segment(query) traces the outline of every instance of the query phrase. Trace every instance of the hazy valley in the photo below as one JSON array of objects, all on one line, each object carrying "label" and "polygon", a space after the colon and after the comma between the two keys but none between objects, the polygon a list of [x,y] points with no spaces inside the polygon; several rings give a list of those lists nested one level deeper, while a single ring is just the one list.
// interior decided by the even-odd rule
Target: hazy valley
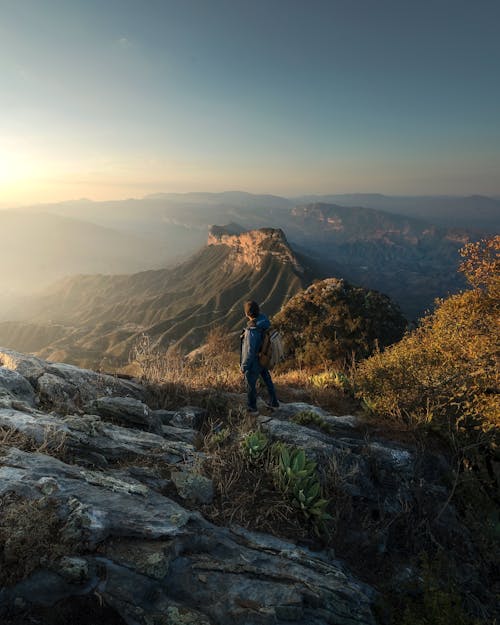
[{"label": "hazy valley", "polygon": [[[433,305],[433,300],[463,288],[462,278],[456,273],[459,247],[498,225],[498,201],[486,198],[457,198],[455,218],[450,215],[451,198],[391,198],[383,196],[330,196],[307,203],[275,196],[229,192],[221,193],[159,194],[142,199],[113,202],[76,201],[0,212],[1,231],[9,233],[4,242],[4,258],[0,271],[2,294],[0,342],[11,347],[61,358],[68,357],[80,363],[96,363],[100,353],[110,359],[123,358],[138,332],[151,332],[162,346],[181,341],[185,348],[194,348],[216,322],[235,330],[239,322],[241,302],[248,294],[256,297],[274,314],[287,299],[314,278],[332,276],[388,294],[399,305],[409,320],[415,320]],[[236,232],[265,227],[282,229],[291,249],[281,259],[270,256],[256,272],[251,263],[236,263],[234,254],[226,258],[227,250],[204,248],[210,225],[231,223]],[[373,203],[377,208],[332,204],[332,200]],[[432,213],[441,227],[415,217]],[[224,281],[219,281],[219,269],[223,266]],[[393,213],[398,204],[405,215]],[[477,228],[456,228],[459,223]]]}]

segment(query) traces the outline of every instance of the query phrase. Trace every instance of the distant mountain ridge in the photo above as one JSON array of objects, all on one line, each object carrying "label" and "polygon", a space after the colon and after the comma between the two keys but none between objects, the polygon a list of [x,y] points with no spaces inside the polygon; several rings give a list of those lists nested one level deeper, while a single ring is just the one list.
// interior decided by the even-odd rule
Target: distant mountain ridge
[{"label": "distant mountain ridge", "polygon": [[[466,230],[441,228],[425,221],[373,209],[360,207],[352,208],[331,204],[317,202],[302,205],[291,209],[287,229],[288,236],[294,246],[303,250],[313,258],[332,275],[342,276],[354,284],[380,291],[388,295],[399,304],[408,318],[415,320],[433,305],[434,299],[462,289],[465,283],[457,272],[459,261],[459,249],[474,237]],[[335,264],[336,271],[328,271]]]},{"label": "distant mountain ridge", "polygon": [[447,228],[462,228],[487,233],[493,233],[498,232],[500,225],[500,199],[481,195],[461,196],[390,196],[379,194],[353,194],[307,195],[294,199],[299,203],[330,203],[353,207],[365,207],[422,220],[427,220],[436,225]]},{"label": "distant mountain ridge", "polygon": [[[496,233],[500,227],[500,198],[480,195],[460,196],[392,196],[374,193],[314,194],[291,197],[283,197],[267,194],[255,194],[238,191],[226,191],[218,193],[199,192],[185,193],[155,193],[140,199],[109,201],[94,201],[83,199],[71,201],[38,205],[15,209],[54,213],[91,221],[103,225],[119,227],[129,220],[140,226],[152,221],[172,218],[190,225],[207,225],[215,223],[227,223],[232,220],[249,225],[242,217],[242,210],[250,218],[262,216],[265,220],[299,205],[314,203],[333,204],[355,208],[362,207],[429,221],[434,224],[448,228],[458,227],[489,233]],[[267,223],[259,223],[252,227],[261,227]]]},{"label": "distant mountain ridge", "polygon": [[[319,196],[330,201],[309,201],[231,191],[219,193],[156,194],[147,198],[110,202],[94,202],[82,200],[13,211],[25,220],[27,237],[22,259],[13,247],[9,262],[27,267],[18,284],[44,285],[64,274],[87,273],[129,273],[136,270],[165,267],[189,258],[205,241],[208,228],[213,223],[237,223],[244,231],[268,227],[282,229],[295,250],[315,259],[323,274],[342,276],[353,283],[387,293],[400,304],[407,316],[415,319],[433,305],[434,299],[455,292],[464,285],[455,273],[459,260],[458,250],[466,242],[480,236],[480,232],[457,227],[461,219],[448,219],[448,225],[436,225],[440,213],[433,202],[446,207],[463,205],[462,215],[479,227],[481,220],[473,218],[475,202],[482,202],[484,222],[490,224],[489,231],[498,229],[500,201],[490,198],[394,198],[378,195]],[[110,240],[102,236],[96,250],[90,244],[83,247],[83,253],[71,253],[82,248],[71,243],[60,249],[54,272],[45,269],[46,246],[32,243],[40,232],[49,232],[48,237],[40,236],[41,241],[50,238],[51,227],[43,228],[43,222],[61,218],[82,220],[90,228],[105,228]],[[0,286],[12,285],[13,269],[6,273],[0,265]],[[419,205],[431,211],[436,219],[423,220],[415,217]],[[132,237],[130,245],[117,246],[113,242],[115,237]],[[13,238],[25,242],[22,231],[14,229]],[[399,204],[408,214],[396,214]],[[366,207],[367,203],[380,204],[378,208]],[[137,247],[141,256],[134,266]],[[109,261],[98,264],[103,255]],[[73,237],[61,237],[69,242]]]}]

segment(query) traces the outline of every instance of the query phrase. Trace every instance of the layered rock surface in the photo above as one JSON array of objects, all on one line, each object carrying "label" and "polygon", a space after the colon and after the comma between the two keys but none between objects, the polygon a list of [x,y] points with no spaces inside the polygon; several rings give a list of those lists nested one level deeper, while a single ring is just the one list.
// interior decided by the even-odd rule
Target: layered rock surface
[{"label": "layered rock surface", "polygon": [[[189,623],[206,624],[242,624],[301,623],[305,625],[374,623],[371,606],[375,592],[352,576],[339,561],[283,540],[237,527],[216,527],[190,505],[190,510],[165,494],[177,487],[181,499],[197,474],[193,467],[199,454],[190,442],[179,440],[178,430],[193,431],[203,417],[203,411],[189,407],[172,412],[150,410],[144,402],[144,392],[139,385],[67,366],[57,365],[5,350],[0,352],[1,431],[31,441],[33,451],[4,443],[0,463],[0,500],[7,496],[55,510],[60,524],[59,541],[66,546],[66,553],[54,561],[46,558],[28,576],[0,589],[0,618],[19,618],[33,610],[81,595],[96,593],[130,625]],[[53,393],[59,410],[41,410]],[[204,478],[202,503],[210,500],[210,483]]]},{"label": "layered rock surface", "polygon": [[300,274],[304,274],[304,269],[290,247],[282,229],[276,228],[263,228],[246,232],[240,231],[232,225],[227,227],[213,226],[209,232],[207,245],[223,245],[229,247],[230,255],[225,265],[235,271],[245,265],[257,271],[261,270],[265,261],[270,257],[277,259],[280,263],[289,265]]},{"label": "layered rock surface", "polygon": [[[6,510],[10,501],[20,502],[27,515],[36,510],[55,515],[57,558],[49,553],[0,588],[0,619],[18,624],[31,613],[82,597],[97,597],[128,625],[261,625],[298,623],[304,625],[375,625],[373,606],[378,593],[354,575],[330,550],[314,551],[290,541],[235,526],[219,527],[203,515],[213,496],[213,483],[198,471],[205,457],[197,448],[198,430],[207,414],[199,408],[187,406],[174,411],[154,410],[147,405],[147,394],[140,384],[0,349],[0,506]],[[437,511],[447,501],[448,489],[417,472],[418,454],[410,447],[368,437],[362,423],[353,416],[335,416],[303,403],[291,403],[260,419],[260,428],[272,439],[299,446],[320,463],[335,463],[343,491],[368,514],[383,516],[375,538],[376,549],[384,555],[392,539],[391,530],[418,495],[415,477]],[[459,524],[451,504],[442,508],[439,521],[462,550],[467,550],[467,533]],[[354,526],[346,538],[358,550],[373,538]],[[295,423],[297,415],[316,414],[313,425]],[[15,571],[20,564],[0,555],[0,564]],[[447,469],[443,459],[435,457],[434,475]],[[21,530],[12,529],[14,542]]]}]

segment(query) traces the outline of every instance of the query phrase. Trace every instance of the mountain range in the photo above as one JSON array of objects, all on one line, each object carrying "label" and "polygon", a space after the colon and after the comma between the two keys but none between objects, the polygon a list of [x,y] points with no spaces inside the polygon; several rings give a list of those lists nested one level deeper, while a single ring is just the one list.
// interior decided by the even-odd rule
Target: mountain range
[{"label": "mountain range", "polygon": [[[61,277],[79,274],[126,274],[149,269],[161,269],[187,259],[203,245],[210,224],[235,222],[246,230],[265,227],[282,228],[294,249],[314,258],[323,275],[343,277],[355,284],[384,291],[397,301],[410,319],[416,319],[432,306],[434,299],[458,290],[464,285],[456,273],[459,249],[465,242],[499,229],[500,203],[498,199],[475,196],[464,198],[437,197],[399,198],[377,195],[308,196],[292,199],[269,195],[256,195],[238,192],[219,193],[156,194],[142,199],[100,202],[85,200],[42,205],[8,211],[0,211],[0,227],[10,235],[4,238],[4,261],[0,266],[0,319],[10,320],[14,317],[11,294],[27,293],[42,289]],[[414,216],[431,215],[433,220],[423,220]],[[23,302],[17,308],[29,305]]]},{"label": "mountain range", "polygon": [[243,323],[243,303],[248,299],[258,300],[270,315],[278,311],[287,300],[321,274],[311,261],[291,249],[282,230],[266,228],[247,232],[236,231],[234,226],[227,228],[212,228],[209,234],[207,245],[187,260],[170,269],[153,270],[127,275],[93,275],[70,277],[56,283],[41,296],[31,298],[19,312],[17,321],[0,323],[0,343],[9,347],[19,346],[53,360],[75,362],[83,366],[113,368],[125,364],[132,348],[143,333],[147,333],[159,349],[165,350],[175,343],[187,350],[197,347],[213,326],[223,326],[229,331],[239,330]]}]

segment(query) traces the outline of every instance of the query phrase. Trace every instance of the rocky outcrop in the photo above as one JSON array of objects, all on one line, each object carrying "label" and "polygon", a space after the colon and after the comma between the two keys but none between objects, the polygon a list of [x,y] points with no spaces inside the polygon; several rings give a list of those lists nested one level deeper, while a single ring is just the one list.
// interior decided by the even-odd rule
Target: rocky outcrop
[{"label": "rocky outcrop", "polygon": [[[129,625],[193,623],[198,625],[343,624],[374,625],[371,605],[376,594],[326,552],[312,552],[293,543],[238,527],[217,527],[202,516],[194,507],[211,503],[214,485],[196,469],[203,456],[187,441],[201,424],[205,412],[192,406],[174,411],[153,411],[139,397],[145,398],[139,385],[56,364],[2,350],[0,373],[0,431],[10,434],[0,448],[0,507],[11,501],[29,502],[28,512],[37,509],[56,514],[58,533],[52,554],[50,543],[27,570],[31,571],[0,588],[0,618],[21,622],[25,616],[76,596],[97,596]],[[42,408],[52,392],[64,410],[48,412]],[[85,399],[84,410],[69,411]]]},{"label": "rocky outcrop", "polygon": [[125,426],[141,429],[159,434],[162,434],[162,423],[161,418],[157,415],[143,402],[127,397],[100,397],[90,402],[85,406],[85,410],[92,414],[96,414]]},{"label": "rocky outcrop", "polygon": [[95,592],[118,611],[127,623],[169,622],[166,617],[175,610],[199,616],[197,621],[222,625],[288,623],[374,623],[370,608],[370,590],[350,577],[339,564],[283,541],[237,529],[219,528],[207,522],[197,512],[189,512],[171,500],[132,480],[113,480],[99,472],[87,472],[41,454],[29,454],[13,449],[4,456],[0,470],[0,495],[9,491],[34,501],[49,497],[56,503],[63,522],[62,535],[71,537],[72,544],[85,545],[78,553],[63,557],[48,569],[40,569],[18,584],[0,591],[0,607],[38,602],[48,604],[56,597]]},{"label": "rocky outcrop", "polygon": [[[0,557],[0,621],[17,624],[29,621],[29,616],[64,601],[67,606],[77,597],[96,597],[128,625],[291,625],[374,625],[375,590],[355,576],[330,549],[314,551],[290,541],[235,526],[220,527],[207,520],[215,494],[214,483],[200,470],[209,452],[197,450],[196,445],[206,412],[194,405],[170,411],[150,409],[140,384],[0,350],[0,539],[6,543]],[[339,496],[350,499],[351,518],[340,528],[347,551],[374,549],[381,558],[397,547],[397,524],[417,502],[438,541],[443,539],[439,532],[467,558],[474,560],[471,542],[448,499],[449,491],[440,481],[448,466],[438,454],[424,466],[416,448],[370,436],[357,417],[332,415],[305,403],[289,403],[258,419],[262,431],[271,439],[302,448],[318,465],[318,471],[337,482]],[[5,537],[4,511],[20,509],[9,536]],[[400,550],[394,578],[411,569]],[[37,542],[37,531],[52,517],[52,529]],[[40,522],[24,523],[38,510]],[[30,541],[36,545],[35,552],[22,551]],[[387,566],[385,584],[392,579]],[[369,519],[381,520],[370,528]]]},{"label": "rocky outcrop", "polygon": [[289,245],[283,230],[276,228],[264,228],[244,232],[240,232],[233,227],[212,226],[209,232],[207,245],[224,245],[230,248],[231,253],[225,265],[235,271],[244,266],[248,266],[258,271],[262,269],[264,261],[270,257],[277,259],[281,263],[291,265],[299,274],[303,274],[304,270]]},{"label": "rocky outcrop", "polygon": [[[81,410],[84,405],[98,397],[130,397],[136,399],[144,399],[144,389],[137,383],[110,375],[99,373],[63,363],[50,363],[34,356],[29,356],[7,349],[0,349],[0,371],[9,370],[18,374],[31,386],[33,393],[36,393],[38,403],[57,408],[58,412],[69,412]],[[27,399],[25,394],[23,398],[18,394],[17,399]]]}]

